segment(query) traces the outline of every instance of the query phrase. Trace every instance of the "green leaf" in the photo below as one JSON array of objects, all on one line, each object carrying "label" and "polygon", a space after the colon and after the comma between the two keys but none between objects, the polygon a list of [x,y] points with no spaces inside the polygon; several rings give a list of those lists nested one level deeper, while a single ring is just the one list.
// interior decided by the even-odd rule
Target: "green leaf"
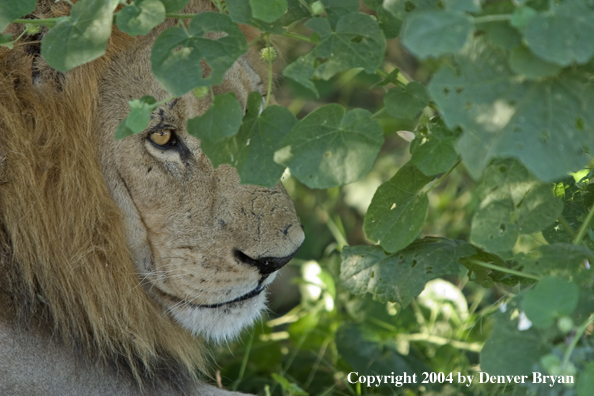
[{"label": "green leaf", "polygon": [[[248,111],[244,118],[243,123],[237,135],[223,139],[216,143],[206,140],[201,142],[202,149],[207,155],[215,167],[225,162],[236,167],[243,184],[254,184],[272,187],[277,183],[284,171],[285,167],[279,165],[273,161],[274,150],[297,122],[296,118],[287,108],[280,106],[269,106],[260,114]],[[249,96],[260,95],[257,93],[253,93]]]},{"label": "green leaf", "polygon": [[164,21],[166,10],[162,2],[158,0],[137,0],[132,4],[125,7],[117,13],[116,18],[117,25],[120,30],[132,36],[143,35],[148,33],[156,26]]},{"label": "green leaf", "polygon": [[521,45],[522,37],[518,30],[513,28],[506,22],[499,21],[495,22],[492,22],[481,24],[481,29],[485,32],[486,36],[491,43],[505,50],[512,50]]},{"label": "green leaf", "polygon": [[188,133],[202,140],[207,140],[215,143],[223,139],[237,134],[241,126],[243,111],[241,106],[237,100],[234,93],[231,92],[215,96],[213,103],[209,109],[202,115],[188,120]]},{"label": "green leaf", "polygon": [[[588,75],[577,72],[562,73],[556,78],[550,78],[539,81],[527,81],[519,78],[508,66],[506,53],[491,46],[484,40],[477,39],[455,58],[459,66],[457,72],[445,66],[436,73],[429,85],[431,96],[438,106],[448,127],[461,126],[464,132],[458,143],[458,148],[466,167],[473,177],[478,179],[488,163],[495,157],[516,157],[541,180],[554,180],[564,177],[568,172],[580,169],[590,160],[584,147],[594,147],[594,114],[587,110],[594,105],[594,87],[587,83]],[[543,158],[555,158],[545,162]]]},{"label": "green leaf", "polygon": [[528,49],[522,46],[519,46],[510,53],[510,58],[509,63],[512,70],[529,78],[530,79],[539,79],[545,77],[549,77],[557,75],[561,72],[562,68],[559,66],[545,61],[537,57]]},{"label": "green leaf", "polygon": [[523,7],[516,8],[509,23],[513,26],[519,29],[523,29],[529,21],[539,13],[531,7],[523,6]]},{"label": "green leaf", "polygon": [[579,288],[575,283],[566,281],[558,278],[543,278],[537,283],[535,287],[527,292],[523,298],[521,306],[526,315],[535,327],[542,329],[546,329],[554,325],[556,319],[565,316],[571,315],[577,307],[579,296]]},{"label": "green leaf", "polygon": [[379,20],[379,24],[387,40],[388,39],[392,39],[397,37],[400,33],[403,23],[402,19],[396,17],[392,14],[382,7],[378,7],[377,11],[377,15]]},{"label": "green leaf", "polygon": [[70,17],[62,20],[45,35],[41,47],[41,54],[51,67],[59,71],[64,72],[102,56],[105,52],[107,42],[111,33],[112,21],[112,9],[110,1],[79,0],[72,6]]},{"label": "green leaf", "polygon": [[321,0],[323,1],[328,18],[332,26],[336,26],[337,22],[344,16],[353,13],[358,13],[360,5],[358,0]]},{"label": "green leaf", "polygon": [[538,56],[550,62],[563,66],[567,66],[575,62],[583,64],[589,61],[594,55],[594,43],[591,39],[594,35],[594,11],[584,0],[568,0],[553,8],[551,12],[541,13],[529,20],[525,28],[525,39],[530,49]]},{"label": "green leaf", "polygon": [[567,243],[552,243],[554,244],[540,246],[538,250],[541,254],[533,268],[537,268],[541,274],[553,270],[557,270],[564,273],[568,272],[572,274],[579,270],[587,259],[590,263],[594,263],[594,253],[586,247]]},{"label": "green leaf", "polygon": [[413,54],[422,59],[430,57],[438,57],[442,55],[455,53],[463,47],[471,33],[473,29],[472,21],[465,14],[453,11],[445,10],[431,10],[414,13],[406,20],[402,33],[401,41],[404,46]]},{"label": "green leaf", "polygon": [[366,6],[376,11],[379,20],[379,24],[383,31],[386,39],[396,38],[399,34],[403,23],[402,19],[396,16],[384,8],[382,4],[382,0],[374,0],[372,1],[368,0],[364,2]]},{"label": "green leaf", "polygon": [[4,35],[0,34],[0,46],[3,46],[8,48],[11,49],[13,48],[13,44],[12,39],[13,35],[11,34]]},{"label": "green leaf", "polygon": [[28,14],[32,13],[35,9],[37,2],[36,0],[4,0],[0,2],[0,33],[4,31],[12,21]]},{"label": "green leaf", "polygon": [[513,201],[505,198],[497,201],[490,201],[484,206],[480,208],[473,218],[471,230],[471,241],[479,246],[483,247],[492,252],[503,252],[510,251],[514,246],[519,234],[518,225],[510,219],[510,214],[514,211]]},{"label": "green leaf", "polygon": [[479,194],[482,200],[481,205],[472,222],[471,231],[471,240],[476,244],[492,252],[507,252],[513,248],[519,234],[530,234],[543,230],[555,221],[562,211],[563,207],[562,201],[553,194],[553,185],[536,181],[522,165],[513,160],[501,160],[493,163],[486,171],[479,189]]},{"label": "green leaf", "polygon": [[189,0],[160,0],[164,5],[167,13],[176,13],[182,11],[183,9],[187,4]]},{"label": "green leaf", "polygon": [[[305,25],[320,35],[320,42],[313,48],[311,52],[287,67],[284,75],[291,78],[315,92],[312,88],[313,83],[305,82],[315,77],[327,80],[343,70],[360,67],[373,74],[383,61],[386,44],[384,36],[377,22],[368,16],[358,13],[352,13],[340,17],[334,29],[326,18],[317,17],[309,20]],[[316,65],[316,61],[323,61]]]},{"label": "green leaf", "polygon": [[314,59],[308,57],[302,56],[286,67],[283,71],[283,76],[291,79],[313,92],[316,98],[319,97],[319,93],[315,85],[312,80],[315,74]]},{"label": "green leaf", "polygon": [[[587,182],[577,184],[571,176],[556,185],[556,193],[564,200],[564,207],[562,215],[574,232],[575,233],[580,227],[586,215],[589,211],[594,202],[594,185]],[[575,235],[570,235],[561,224],[557,223],[552,225],[543,231],[543,235],[549,243],[566,243],[571,244]],[[594,250],[594,244],[587,233],[583,240],[584,244]]]},{"label": "green leaf", "polygon": [[589,396],[594,388],[594,362],[590,362],[580,374],[577,383],[577,396]]},{"label": "green leaf", "polygon": [[125,120],[125,124],[134,134],[142,132],[143,130],[147,128],[150,122],[150,115],[156,102],[154,98],[150,96],[145,96],[140,99],[136,99],[128,102],[131,109],[131,111]]},{"label": "green leaf", "polygon": [[447,10],[454,11],[470,12],[472,13],[481,11],[481,4],[480,0],[445,0],[445,6]]},{"label": "green leaf", "polygon": [[252,10],[249,1],[243,0],[226,0],[227,5],[227,9],[231,18],[234,22],[239,23],[253,25],[254,23],[252,16]]},{"label": "green leaf", "polygon": [[453,138],[439,139],[435,138],[427,140],[424,144],[417,146],[411,159],[412,163],[427,176],[431,176],[446,172],[450,170],[458,160],[458,155],[454,147],[456,139],[452,137]]},{"label": "green leaf", "polygon": [[[335,342],[339,354],[351,367],[361,375],[379,375],[385,371],[388,366],[389,371],[401,376],[405,373],[419,373],[428,371],[428,369],[412,348],[408,355],[404,356],[397,352],[393,345],[379,341],[373,334],[370,334],[360,327],[353,324],[348,323],[342,325],[336,332]],[[393,388],[394,384],[382,384],[382,386],[388,386]],[[411,385],[405,384],[404,388],[411,387]],[[374,389],[376,384],[372,384]]]},{"label": "green leaf", "polygon": [[545,344],[541,339],[537,331],[532,328],[523,331],[517,330],[518,319],[510,320],[510,315],[514,310],[513,304],[507,304],[507,311],[504,313],[497,313],[493,316],[494,328],[490,336],[485,343],[480,354],[480,363],[482,371],[487,372],[491,375],[525,375],[532,376],[533,366],[539,362],[541,356],[549,351]]},{"label": "green leaf", "polygon": [[[478,252],[474,255],[460,259],[460,262],[469,270],[468,275],[469,279],[485,288],[492,288],[496,282],[511,286],[516,286],[521,283],[524,284],[531,284],[535,283],[533,280],[509,274],[510,273],[503,272],[505,269],[510,267],[502,258],[495,254],[486,252],[476,247],[474,249]],[[478,261],[498,266],[503,269],[500,271],[490,269],[475,263],[475,261]]]},{"label": "green leaf", "polygon": [[390,89],[386,94],[384,99],[387,113],[395,118],[413,119],[428,105],[430,100],[429,95],[425,86],[417,82],[410,82],[404,89],[397,87]]},{"label": "green leaf", "polygon": [[427,237],[421,240],[416,241],[405,249],[393,254],[386,254],[380,246],[345,246],[342,251],[342,259],[340,279],[344,286],[353,294],[362,295],[369,293],[373,294],[375,300],[396,302],[405,307],[413,301],[423,290],[428,281],[445,275],[456,274],[459,269],[459,259],[476,253],[475,249],[471,245],[464,242],[438,238]]},{"label": "green leaf", "polygon": [[[226,15],[210,12],[203,12],[193,18],[188,31],[179,27],[173,27],[166,30],[157,38],[152,49],[151,58],[152,69],[155,76],[167,91],[176,96],[181,96],[198,86],[207,86],[220,84],[223,80],[225,73],[247,49],[245,38],[238,26]],[[226,33],[223,37],[211,39],[204,36],[209,32]],[[205,70],[209,76],[203,77],[201,61],[205,61],[209,67]]]},{"label": "green leaf", "polygon": [[124,119],[119,125],[116,130],[115,133],[115,138],[116,140],[120,140],[134,134],[134,131],[127,127],[126,123],[126,119]]},{"label": "green leaf", "polygon": [[296,384],[291,382],[285,378],[275,373],[270,374],[274,380],[281,385],[284,391],[288,392],[289,395],[300,396],[308,396],[309,394]]},{"label": "green leaf", "polygon": [[288,5],[286,0],[248,0],[252,10],[252,14],[255,18],[271,23],[282,17],[287,10]]},{"label": "green leaf", "polygon": [[318,109],[308,115],[296,124],[286,138],[280,143],[279,148],[275,154],[275,161],[289,167],[294,176],[311,188],[329,188],[354,182],[365,176],[371,169],[378,153],[384,141],[383,136],[383,130],[379,122],[371,118],[371,113],[362,109],[355,109],[345,113],[345,108],[337,104],[329,104]]},{"label": "green leaf", "polygon": [[[253,9],[251,5],[251,1],[243,0],[226,0],[227,9],[231,18],[234,22],[251,25],[256,27],[263,31],[270,32],[277,34],[282,34],[286,31],[284,27],[299,19],[309,16],[309,12],[305,10],[298,0],[286,0],[283,2],[288,3],[288,8],[284,15],[281,14],[281,18],[272,23],[270,23],[253,16]],[[258,0],[260,9],[265,13],[268,11],[262,7],[267,0]],[[274,3],[280,3],[279,0],[273,0]]]},{"label": "green leaf", "polygon": [[383,0],[383,7],[394,15],[401,18],[406,19],[410,13],[422,11],[427,10],[433,10],[441,6],[441,1],[437,0],[417,0],[413,1],[391,0]]},{"label": "green leaf", "polygon": [[427,215],[428,201],[426,194],[421,192],[424,186],[435,178],[428,177],[409,162],[398,171],[396,175],[379,187],[375,193],[366,215],[364,225],[364,230],[368,238],[381,244],[383,248],[390,252],[395,252],[405,247],[415,240],[421,231]]}]

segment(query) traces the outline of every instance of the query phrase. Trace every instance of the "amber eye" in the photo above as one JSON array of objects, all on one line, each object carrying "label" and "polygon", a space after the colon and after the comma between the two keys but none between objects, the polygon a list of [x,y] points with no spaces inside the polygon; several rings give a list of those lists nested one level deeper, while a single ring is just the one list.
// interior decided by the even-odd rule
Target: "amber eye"
[{"label": "amber eye", "polygon": [[160,130],[162,131],[152,132],[149,136],[150,141],[155,145],[161,148],[166,148],[176,143],[175,142],[174,134],[172,130]]}]

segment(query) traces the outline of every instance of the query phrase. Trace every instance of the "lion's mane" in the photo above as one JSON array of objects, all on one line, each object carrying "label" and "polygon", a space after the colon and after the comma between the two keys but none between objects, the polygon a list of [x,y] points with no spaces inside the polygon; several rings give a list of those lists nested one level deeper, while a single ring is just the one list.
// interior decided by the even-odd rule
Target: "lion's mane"
[{"label": "lion's mane", "polygon": [[[97,357],[108,363],[114,362],[130,371],[141,385],[164,378],[183,384],[195,381],[196,371],[205,369],[204,353],[194,338],[174,322],[143,290],[130,257],[124,233],[122,215],[109,193],[97,160],[97,138],[93,128],[98,95],[98,81],[111,56],[134,44],[133,39],[114,30],[106,55],[100,59],[70,71],[66,78],[55,71],[53,77],[34,84],[32,76],[40,73],[39,45],[18,43],[13,50],[0,47],[0,314],[3,318],[57,337],[67,346],[93,359]],[[53,4],[53,0],[40,1],[35,16],[41,18],[68,14],[68,6]],[[41,70],[41,76],[51,73]]]}]

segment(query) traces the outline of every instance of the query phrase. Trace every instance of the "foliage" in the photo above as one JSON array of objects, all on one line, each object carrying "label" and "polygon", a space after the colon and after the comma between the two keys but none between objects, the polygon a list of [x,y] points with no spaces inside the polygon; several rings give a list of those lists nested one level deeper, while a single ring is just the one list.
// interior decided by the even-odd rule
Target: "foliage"
[{"label": "foliage", "polygon": [[[283,315],[263,321],[221,361],[231,388],[248,392],[293,395],[315,394],[482,395],[491,394],[588,396],[594,384],[594,346],[591,339],[594,305],[590,264],[594,254],[594,192],[589,149],[594,145],[594,41],[594,4],[585,0],[419,0],[363,0],[364,6],[356,0],[213,0],[221,12],[180,16],[185,0],[141,0],[104,2],[78,0],[68,17],[51,20],[17,19],[32,11],[32,1],[0,0],[0,31],[12,21],[52,27],[42,43],[42,55],[56,70],[65,71],[103,55],[113,24],[131,35],[145,35],[165,18],[178,18],[181,23],[159,34],[151,55],[153,74],[173,97],[194,91],[213,105],[205,114],[188,121],[188,131],[198,138],[215,167],[225,162],[237,167],[242,182],[273,186],[287,168],[292,176],[284,184],[297,199],[308,239],[292,269],[300,271],[301,302]],[[250,94],[245,115],[233,94],[214,96],[200,89],[221,83],[225,72],[249,47],[236,23],[252,24],[263,32],[255,44],[271,54],[270,36],[286,36],[302,44],[281,73],[286,77],[289,108],[269,104],[258,92]],[[146,96],[130,101],[130,114],[115,133],[118,139],[143,131],[160,102]],[[476,384],[479,370],[494,375],[574,375],[576,384]],[[372,387],[348,381],[352,370],[362,375],[418,374],[418,383]],[[422,372],[454,373],[454,378],[421,385]],[[410,54],[394,60],[395,37]],[[11,46],[19,39],[0,35],[0,45]],[[472,386],[462,383],[457,376],[476,376]],[[275,56],[263,55],[271,75]],[[412,140],[407,154],[402,149],[406,143],[399,136]],[[209,65],[209,76],[203,76],[203,64]]]}]

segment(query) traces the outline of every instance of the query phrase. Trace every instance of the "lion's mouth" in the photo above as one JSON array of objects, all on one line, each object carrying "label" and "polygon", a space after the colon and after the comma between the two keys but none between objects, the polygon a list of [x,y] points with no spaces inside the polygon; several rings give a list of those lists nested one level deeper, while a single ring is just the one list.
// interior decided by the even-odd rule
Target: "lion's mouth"
[{"label": "lion's mouth", "polygon": [[259,284],[258,286],[249,292],[234,299],[229,301],[219,303],[211,304],[196,304],[192,302],[175,296],[163,291],[159,288],[157,288],[159,293],[164,297],[171,300],[176,304],[182,304],[188,306],[188,305],[197,308],[216,308],[235,303],[239,302],[244,301],[257,296],[262,293],[265,289],[266,285]]},{"label": "lion's mouth", "polygon": [[217,308],[225,305],[234,303],[246,300],[254,297],[260,294],[266,288],[260,284],[255,288],[251,291],[230,301],[225,302],[221,303],[213,304],[205,305],[207,304],[199,304],[201,305],[192,304],[192,305],[203,308]]}]

